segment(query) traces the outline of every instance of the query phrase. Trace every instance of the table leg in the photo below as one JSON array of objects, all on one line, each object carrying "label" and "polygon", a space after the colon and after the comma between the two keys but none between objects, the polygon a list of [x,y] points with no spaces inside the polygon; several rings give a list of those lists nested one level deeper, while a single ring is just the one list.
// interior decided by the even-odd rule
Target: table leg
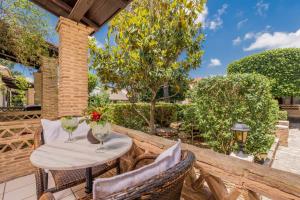
[{"label": "table leg", "polygon": [[44,184],[44,191],[47,191],[48,189],[48,171],[44,171],[46,172],[42,174],[44,174],[43,178]]},{"label": "table leg", "polygon": [[85,192],[87,193],[91,193],[92,192],[93,182],[92,172],[92,168],[87,168],[86,171],[86,185],[85,189],[86,188]]},{"label": "table leg", "polygon": [[118,158],[117,161],[117,165],[116,169],[117,171],[117,175],[121,174],[121,167],[120,158]]}]

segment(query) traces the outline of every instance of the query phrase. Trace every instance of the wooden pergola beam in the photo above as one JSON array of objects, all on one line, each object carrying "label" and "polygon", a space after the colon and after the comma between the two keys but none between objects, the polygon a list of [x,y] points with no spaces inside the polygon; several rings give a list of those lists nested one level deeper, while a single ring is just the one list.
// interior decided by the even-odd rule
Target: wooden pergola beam
[{"label": "wooden pergola beam", "polygon": [[84,16],[87,11],[88,11],[95,1],[96,0],[78,0],[72,10],[70,14],[69,13],[69,18],[75,21],[79,22]]},{"label": "wooden pergola beam", "polygon": [[[72,11],[72,7],[68,5],[68,4],[61,0],[30,0],[34,3],[47,10],[50,6],[53,10],[53,12],[50,12],[57,16],[62,16],[68,18],[70,14]],[[82,22],[96,30],[100,27],[97,23],[83,16],[81,20]],[[55,13],[54,11],[55,9]]]}]

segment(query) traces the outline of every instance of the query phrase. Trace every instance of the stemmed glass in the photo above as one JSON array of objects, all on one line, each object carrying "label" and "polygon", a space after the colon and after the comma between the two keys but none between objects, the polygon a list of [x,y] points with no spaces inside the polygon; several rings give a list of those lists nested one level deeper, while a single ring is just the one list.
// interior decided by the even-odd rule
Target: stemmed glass
[{"label": "stemmed glass", "polygon": [[72,134],[77,128],[79,124],[79,119],[76,117],[63,117],[61,120],[62,127],[67,133],[68,131],[69,136],[68,139],[64,142],[67,143],[72,143],[73,141]]},{"label": "stemmed glass", "polygon": [[92,126],[92,133],[95,138],[100,141],[99,147],[96,150],[96,152],[102,153],[105,150],[104,143],[105,138],[111,133],[111,125],[110,123],[106,123],[103,125],[99,125],[99,124]]}]

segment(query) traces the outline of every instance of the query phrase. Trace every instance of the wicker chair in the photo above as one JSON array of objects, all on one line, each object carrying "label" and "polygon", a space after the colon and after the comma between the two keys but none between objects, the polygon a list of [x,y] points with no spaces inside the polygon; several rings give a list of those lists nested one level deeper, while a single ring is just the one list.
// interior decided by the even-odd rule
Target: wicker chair
[{"label": "wicker chair", "polygon": [[[183,186],[184,180],[189,171],[192,167],[195,159],[195,157],[193,153],[189,151],[182,151],[182,155],[181,160],[177,165],[163,173],[156,176],[147,181],[140,185],[134,187],[123,189],[125,190],[111,195],[105,198],[105,200],[134,200],[141,199],[146,200],[144,199],[155,200],[180,200],[181,192]],[[52,200],[53,196],[48,193],[46,197],[39,200]],[[141,157],[133,164],[136,165],[146,157]],[[84,200],[92,199],[92,195],[89,195],[83,199]],[[102,200],[95,197],[94,197],[94,200]],[[148,155],[146,158],[147,159],[151,158]]]},{"label": "wicker chair", "polygon": [[[50,170],[49,173],[51,173],[55,183],[55,186],[52,188],[48,188],[48,173],[46,173],[44,169],[37,168],[36,173],[35,172],[37,198],[40,198],[43,194],[47,192],[53,193],[72,187],[85,182],[86,180],[85,169],[71,170]],[[119,159],[114,161],[98,166],[92,168],[92,174],[93,178],[97,177],[114,168],[116,168],[118,173],[120,172],[119,165]],[[36,132],[34,138],[34,148],[37,149],[40,145],[44,144],[44,141],[42,127],[40,127]],[[43,195],[43,199],[51,199],[51,195],[47,194],[45,198]]]}]

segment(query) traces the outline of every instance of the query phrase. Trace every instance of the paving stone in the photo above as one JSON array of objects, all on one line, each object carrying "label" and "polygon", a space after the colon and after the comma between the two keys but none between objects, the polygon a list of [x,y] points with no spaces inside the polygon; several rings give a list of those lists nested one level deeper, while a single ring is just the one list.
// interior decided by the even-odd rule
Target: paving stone
[{"label": "paving stone", "polygon": [[291,124],[291,128],[292,127],[289,132],[288,145],[287,147],[280,146],[277,151],[275,157],[272,167],[273,168],[274,168],[293,173],[300,174],[300,123],[295,123]]}]

